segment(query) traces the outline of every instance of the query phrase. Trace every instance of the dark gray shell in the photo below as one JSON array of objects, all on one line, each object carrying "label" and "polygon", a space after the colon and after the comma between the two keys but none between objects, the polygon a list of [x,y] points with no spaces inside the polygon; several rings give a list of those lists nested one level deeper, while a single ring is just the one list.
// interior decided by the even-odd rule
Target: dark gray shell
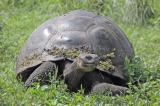
[{"label": "dark gray shell", "polygon": [[64,58],[63,56],[59,56],[51,55],[48,51],[52,50],[55,47],[62,49],[76,48],[81,49],[86,49],[90,51],[99,55],[103,55],[115,51],[115,57],[112,61],[114,65],[122,65],[126,56],[130,58],[134,55],[134,52],[130,43],[124,33],[110,20],[109,19],[102,16],[99,16],[91,12],[89,12],[82,10],[76,10],[74,11],[73,11],[63,15],[47,21],[38,27],[31,35],[20,52],[17,62],[16,73],[19,74],[26,71],[29,68],[39,65],[43,61],[47,61],[49,60],[54,61],[63,60]]}]

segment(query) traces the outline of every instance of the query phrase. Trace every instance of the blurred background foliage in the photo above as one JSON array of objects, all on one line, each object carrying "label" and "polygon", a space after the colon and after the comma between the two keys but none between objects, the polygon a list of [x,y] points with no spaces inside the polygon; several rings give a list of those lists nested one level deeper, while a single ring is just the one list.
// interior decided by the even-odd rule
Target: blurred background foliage
[{"label": "blurred background foliage", "polygon": [[86,9],[98,13],[96,14],[100,14],[116,18],[120,20],[120,21],[124,21],[125,23],[138,24],[142,24],[146,23],[149,19],[154,20],[155,24],[159,24],[159,20],[160,14],[158,10],[160,8],[159,5],[160,1],[158,0],[115,0],[47,0],[47,2],[43,0],[1,0],[0,2],[0,6],[1,14],[5,13],[3,12],[5,11],[12,10],[11,8],[21,9],[24,8],[28,11],[30,11],[34,9],[38,9],[42,8],[53,12],[54,9],[56,9],[56,12],[63,13],[71,10],[78,9]]},{"label": "blurred background foliage", "polygon": [[154,17],[155,13],[154,12],[153,6],[154,2],[153,0],[126,0],[125,2],[124,13],[124,17],[123,17],[125,22],[133,24],[142,24],[146,23],[147,19],[152,18],[150,17]]}]

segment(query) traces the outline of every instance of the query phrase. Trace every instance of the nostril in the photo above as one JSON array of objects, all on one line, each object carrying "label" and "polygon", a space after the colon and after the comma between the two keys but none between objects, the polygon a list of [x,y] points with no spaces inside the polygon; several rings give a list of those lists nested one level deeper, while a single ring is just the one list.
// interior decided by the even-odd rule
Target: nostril
[{"label": "nostril", "polygon": [[84,57],[88,60],[92,60],[92,56],[86,56]]}]

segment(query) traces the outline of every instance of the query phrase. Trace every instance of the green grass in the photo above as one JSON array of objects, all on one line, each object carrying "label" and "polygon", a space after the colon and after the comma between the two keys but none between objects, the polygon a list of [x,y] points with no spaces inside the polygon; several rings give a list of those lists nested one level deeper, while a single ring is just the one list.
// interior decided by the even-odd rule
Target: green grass
[{"label": "green grass", "polygon": [[[83,95],[83,90],[78,93],[70,93],[65,91],[66,86],[63,83],[63,81],[59,82],[58,81],[47,88],[43,87],[39,87],[38,85],[34,88],[30,88],[27,90],[21,83],[16,80],[15,70],[16,58],[20,49],[23,45],[33,30],[42,23],[48,19],[55,16],[60,15],[71,10],[78,9],[84,9],[96,12],[96,8],[92,6],[92,0],[81,0],[81,2],[76,2],[79,0],[66,0],[62,1],[56,0],[50,0],[46,1],[42,0],[1,0],[0,3],[0,66],[0,105],[10,106],[11,105],[15,106],[24,105],[48,105],[46,106],[55,105],[61,105],[66,104],[71,106],[74,105],[83,105],[87,106],[108,104],[109,105],[130,105],[141,106],[145,105],[152,106],[160,106],[160,78],[153,78],[156,76],[148,76],[147,82],[140,84],[136,87],[131,85],[131,89],[134,89],[134,93],[132,90],[129,95],[123,96],[110,96],[97,94]],[[104,9],[101,14],[106,16],[108,13],[126,34],[133,45],[135,50],[136,56],[140,57],[143,61],[143,72],[155,72],[160,73],[160,36],[160,22],[159,20],[160,16],[160,12],[159,1],[157,0],[155,4],[156,14],[155,18],[149,20],[150,25],[149,23],[144,26],[140,26],[126,25],[120,20],[122,19],[116,20],[117,12],[113,12],[113,17],[110,12],[108,4],[104,4]],[[134,66],[137,71],[140,66]]]}]

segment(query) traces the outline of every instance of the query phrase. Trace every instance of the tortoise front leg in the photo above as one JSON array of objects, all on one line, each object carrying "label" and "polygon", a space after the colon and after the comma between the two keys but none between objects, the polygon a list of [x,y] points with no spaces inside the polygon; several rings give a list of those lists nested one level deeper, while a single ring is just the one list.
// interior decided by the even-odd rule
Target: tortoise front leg
[{"label": "tortoise front leg", "polygon": [[52,62],[46,61],[48,62],[43,62],[38,68],[33,71],[33,72],[28,78],[25,83],[26,88],[27,87],[31,86],[34,82],[40,82],[40,84],[44,84],[49,83],[50,75],[51,75],[55,72],[56,64]]},{"label": "tortoise front leg", "polygon": [[108,91],[109,91],[113,94],[111,95],[116,95],[125,94],[127,92],[128,88],[120,86],[107,83],[99,83],[95,84],[92,88],[91,92],[95,92],[99,93],[97,92],[104,93]]}]

